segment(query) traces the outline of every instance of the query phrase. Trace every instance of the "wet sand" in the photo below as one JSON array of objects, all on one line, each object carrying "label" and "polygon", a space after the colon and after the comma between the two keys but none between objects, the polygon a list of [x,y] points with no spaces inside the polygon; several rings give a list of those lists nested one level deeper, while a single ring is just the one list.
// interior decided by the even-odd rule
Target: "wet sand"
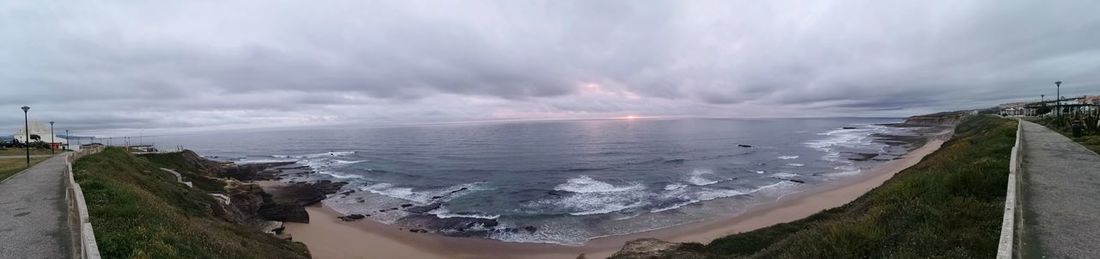
[{"label": "wet sand", "polygon": [[598,238],[589,241],[583,246],[567,246],[551,244],[513,243],[487,239],[447,237],[433,234],[413,233],[405,229],[372,221],[368,219],[352,222],[344,222],[336,217],[342,215],[323,206],[306,207],[312,222],[308,224],[286,223],[286,230],[296,240],[306,244],[314,258],[576,258],[583,253],[588,258],[605,258],[617,251],[628,241],[643,238],[656,238],[668,241],[706,243],[724,236],[802,219],[818,212],[846,204],[885,182],[895,174],[917,163],[927,155],[938,149],[944,141],[939,139],[932,139],[921,147],[913,150],[901,158],[886,162],[864,173],[836,182],[824,184],[798,193],[787,195],[777,200],[751,205],[745,213],[711,220],[632,234]]}]

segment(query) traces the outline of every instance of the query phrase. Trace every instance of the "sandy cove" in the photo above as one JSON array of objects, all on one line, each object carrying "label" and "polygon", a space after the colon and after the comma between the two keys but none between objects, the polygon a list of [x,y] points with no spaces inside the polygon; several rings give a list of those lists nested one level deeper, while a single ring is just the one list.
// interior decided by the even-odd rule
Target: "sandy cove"
[{"label": "sandy cove", "polygon": [[944,141],[934,137],[920,148],[915,149],[899,159],[886,162],[862,174],[837,182],[825,184],[798,193],[787,195],[777,200],[751,205],[747,212],[738,215],[632,234],[598,238],[588,241],[584,246],[568,246],[549,244],[513,243],[487,239],[450,237],[432,234],[412,233],[405,229],[368,220],[344,222],[336,217],[343,215],[323,206],[306,207],[312,223],[286,223],[286,230],[296,240],[306,244],[314,258],[567,258],[572,259],[583,253],[588,258],[606,258],[616,252],[628,241],[643,238],[657,238],[665,241],[706,243],[720,237],[802,219],[820,211],[841,206],[850,202],[887,181],[897,173],[916,164],[927,155],[940,148]]}]

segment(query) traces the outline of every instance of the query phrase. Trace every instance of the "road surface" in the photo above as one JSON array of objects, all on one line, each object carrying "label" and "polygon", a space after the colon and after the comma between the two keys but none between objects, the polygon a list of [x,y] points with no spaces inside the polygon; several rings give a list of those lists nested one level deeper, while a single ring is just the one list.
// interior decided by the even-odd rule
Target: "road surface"
[{"label": "road surface", "polygon": [[1020,246],[1019,250],[1021,258],[1100,258],[1100,156],[1060,134],[1037,124],[1023,121],[1023,161],[1020,188],[1021,221],[1019,226]]},{"label": "road surface", "polygon": [[0,258],[70,258],[70,229],[68,223],[68,210],[65,194],[65,155],[58,155],[39,163],[34,166],[3,181],[0,185]]}]

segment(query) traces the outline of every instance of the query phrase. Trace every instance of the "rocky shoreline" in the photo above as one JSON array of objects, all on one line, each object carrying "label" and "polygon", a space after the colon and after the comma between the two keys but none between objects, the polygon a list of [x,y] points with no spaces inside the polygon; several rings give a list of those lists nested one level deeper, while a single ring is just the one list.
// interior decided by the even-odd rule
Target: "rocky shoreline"
[{"label": "rocky shoreline", "polygon": [[[216,197],[228,197],[227,202],[223,202],[224,219],[234,223],[254,226],[285,239],[293,239],[283,232],[283,222],[309,223],[310,219],[305,207],[317,204],[329,196],[337,193],[347,183],[324,180],[281,182],[288,175],[302,176],[315,173],[307,167],[297,165],[293,162],[284,162],[237,164],[206,159],[192,151],[187,150],[171,155],[176,157],[159,159],[167,160],[180,169],[185,169],[184,177],[191,181],[214,182],[224,185],[222,194],[216,191],[210,194]],[[165,156],[165,154],[155,154],[146,157]]]}]

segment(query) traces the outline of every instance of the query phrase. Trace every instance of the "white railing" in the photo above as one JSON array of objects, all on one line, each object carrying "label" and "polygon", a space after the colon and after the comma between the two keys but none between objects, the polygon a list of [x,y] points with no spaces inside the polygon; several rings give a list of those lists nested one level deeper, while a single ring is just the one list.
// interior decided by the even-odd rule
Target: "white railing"
[{"label": "white railing", "polygon": [[997,255],[997,259],[1010,259],[1014,257],[1014,248],[1016,209],[1018,204],[1017,199],[1017,178],[1021,169],[1022,157],[1022,140],[1023,136],[1022,131],[1023,120],[1017,119],[1018,124],[1015,144],[1011,151],[1010,165],[1002,224],[998,250]]},{"label": "white railing", "polygon": [[99,259],[100,257],[93,230],[91,225],[86,203],[81,189],[74,179],[72,168],[72,163],[83,156],[100,152],[103,148],[90,148],[67,154],[66,163],[66,182],[70,213],[70,225],[78,230],[79,236],[73,241],[78,251],[74,251],[74,255],[79,256],[76,258],[89,259]]}]

